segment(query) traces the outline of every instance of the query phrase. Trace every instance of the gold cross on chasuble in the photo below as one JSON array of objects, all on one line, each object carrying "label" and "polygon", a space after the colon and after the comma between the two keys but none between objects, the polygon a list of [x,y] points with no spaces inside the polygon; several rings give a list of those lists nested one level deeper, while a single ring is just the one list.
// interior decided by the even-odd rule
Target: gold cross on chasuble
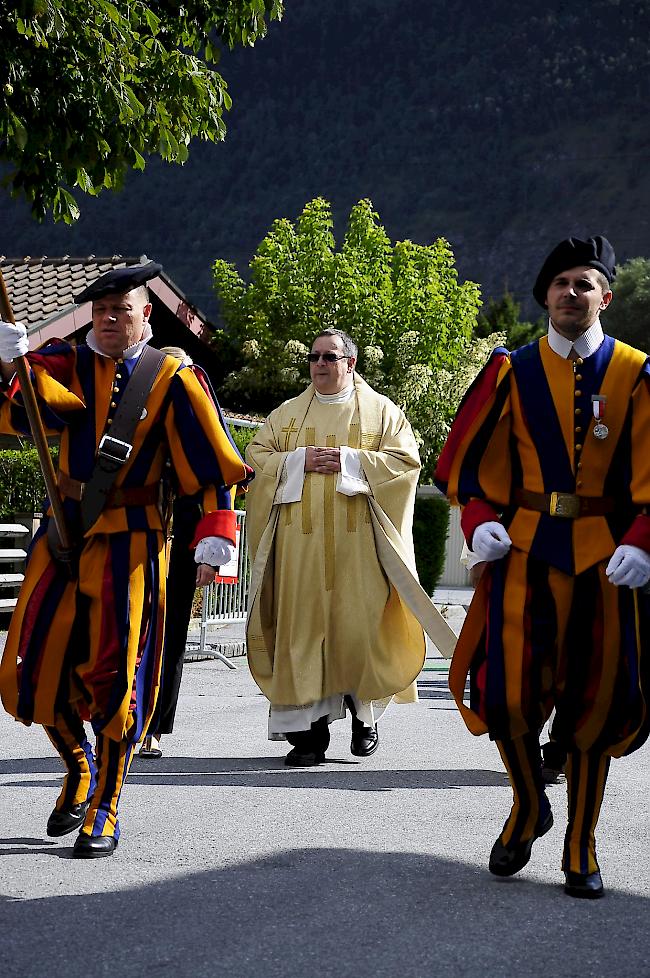
[{"label": "gold cross on chasuble", "polygon": [[300,429],[296,426],[296,418],[291,418],[288,425],[282,428],[281,432],[285,434],[284,451],[287,452],[289,451],[290,440],[292,435],[297,433]]}]

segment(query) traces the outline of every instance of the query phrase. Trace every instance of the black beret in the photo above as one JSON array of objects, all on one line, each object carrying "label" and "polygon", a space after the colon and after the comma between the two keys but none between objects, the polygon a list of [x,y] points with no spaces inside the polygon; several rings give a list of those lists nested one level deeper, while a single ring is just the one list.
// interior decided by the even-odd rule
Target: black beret
[{"label": "black beret", "polygon": [[151,261],[145,264],[128,266],[110,270],[94,281],[74,298],[75,303],[79,304],[98,299],[113,293],[126,293],[144,284],[161,273],[162,269],[162,264]]},{"label": "black beret", "polygon": [[560,242],[550,253],[544,262],[533,288],[533,296],[542,307],[546,307],[546,296],[551,282],[558,274],[569,269],[581,266],[591,267],[601,272],[611,284],[616,273],[614,248],[605,237],[597,235],[585,241],[578,238],[570,237]]}]

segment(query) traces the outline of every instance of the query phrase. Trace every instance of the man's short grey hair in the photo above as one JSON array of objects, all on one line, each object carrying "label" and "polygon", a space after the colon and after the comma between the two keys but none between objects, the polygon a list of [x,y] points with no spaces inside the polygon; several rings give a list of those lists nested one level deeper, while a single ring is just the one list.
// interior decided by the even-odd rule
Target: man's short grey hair
[{"label": "man's short grey hair", "polygon": [[349,357],[357,358],[358,354],[358,348],[350,336],[346,333],[336,328],[328,328],[321,331],[314,339],[314,341],[321,337],[327,337],[338,336],[342,342],[344,354]]},{"label": "man's short grey hair", "polygon": [[142,301],[143,305],[150,303],[150,294],[149,290],[146,285],[140,285],[131,291]]}]

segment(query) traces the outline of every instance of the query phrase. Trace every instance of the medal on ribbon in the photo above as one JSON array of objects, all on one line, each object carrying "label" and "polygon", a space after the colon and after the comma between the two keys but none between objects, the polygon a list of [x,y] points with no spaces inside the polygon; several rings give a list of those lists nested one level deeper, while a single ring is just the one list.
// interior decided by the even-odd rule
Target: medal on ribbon
[{"label": "medal on ribbon", "polygon": [[591,399],[594,418],[596,422],[593,429],[593,434],[598,440],[603,440],[607,438],[609,434],[609,429],[604,422],[605,410],[607,397],[603,395],[592,395]]}]

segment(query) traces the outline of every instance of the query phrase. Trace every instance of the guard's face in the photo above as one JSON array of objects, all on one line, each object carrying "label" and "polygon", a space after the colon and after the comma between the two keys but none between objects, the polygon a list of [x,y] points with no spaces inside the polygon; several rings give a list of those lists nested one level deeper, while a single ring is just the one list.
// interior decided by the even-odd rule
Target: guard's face
[{"label": "guard's face", "polygon": [[113,358],[119,358],[125,350],[136,343],[141,339],[152,308],[150,303],[146,302],[145,295],[140,288],[126,293],[113,293],[93,301],[92,310],[93,327],[98,346],[102,353]]},{"label": "guard's face", "polygon": [[323,336],[317,338],[312,345],[312,354],[326,354],[335,355],[339,358],[332,362],[326,361],[321,355],[316,363],[310,363],[310,376],[316,390],[322,394],[333,394],[341,392],[353,383],[353,375],[356,358],[346,356],[344,352],[343,343],[339,336]]},{"label": "guard's face", "polygon": [[608,290],[604,292],[600,283],[597,271],[589,267],[580,266],[562,272],[552,280],[547,293],[546,303],[551,320],[558,331],[568,339],[575,339],[583,333],[594,323],[600,312],[607,307],[612,298],[612,292]]}]

